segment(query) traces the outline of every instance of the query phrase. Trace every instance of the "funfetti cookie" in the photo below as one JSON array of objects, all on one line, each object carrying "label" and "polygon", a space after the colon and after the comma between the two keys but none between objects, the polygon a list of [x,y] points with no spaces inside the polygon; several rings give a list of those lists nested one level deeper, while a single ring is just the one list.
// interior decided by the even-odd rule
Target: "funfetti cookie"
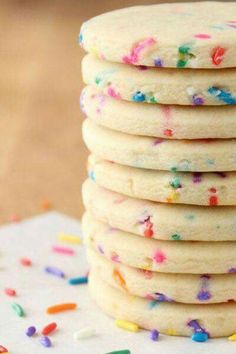
[{"label": "funfetti cookie", "polygon": [[173,172],[180,171],[196,171],[200,172],[215,171],[236,171],[236,139],[196,140],[173,140],[157,138],[136,136],[123,133],[112,130],[99,126],[92,121],[88,119],[83,122],[83,138],[89,150],[100,158],[125,165],[147,169],[168,170]]},{"label": "funfetti cookie", "polygon": [[226,302],[230,300],[236,300],[236,274],[234,273],[219,275],[205,274],[201,275],[189,274],[171,274],[156,272],[130,267],[120,263],[108,261],[106,258],[99,254],[91,248],[87,248],[87,253],[90,269],[95,270],[97,275],[105,282],[125,293],[161,302],[174,302],[206,304],[207,303],[217,303]]},{"label": "funfetti cookie", "polygon": [[[236,207],[204,207],[184,205],[178,205],[162,203],[157,203],[136,198],[131,198],[123,194],[116,193],[112,191],[99,186],[91,180],[87,180],[84,184],[82,190],[83,200],[85,207],[97,220],[108,224],[112,227],[148,238],[152,238],[161,240],[182,241],[236,241]],[[101,165],[101,172],[104,166]]]},{"label": "funfetti cookie", "polygon": [[235,2],[219,2],[210,1],[206,2],[172,3],[126,8],[106,13],[91,19],[82,25],[79,40],[81,45],[86,51],[106,60],[135,65],[143,65],[161,67],[188,68],[220,68],[236,66],[236,46],[235,42],[236,36],[236,6]]},{"label": "funfetti cookie", "polygon": [[236,313],[236,302],[216,304],[188,304],[161,302],[151,300],[143,299],[139,297],[124,293],[109,285],[100,279],[95,271],[90,274],[89,286],[91,295],[98,305],[109,315],[119,320],[129,321],[136,324],[140,327],[150,330],[156,329],[161,333],[179,336],[190,336],[195,332],[202,332],[207,333],[207,337],[217,337],[228,336],[236,332],[236,325],[235,321]]},{"label": "funfetti cookie", "polygon": [[171,104],[199,106],[204,105],[236,105],[236,68],[217,70],[184,70],[162,69],[138,67],[105,61],[90,54],[85,56],[82,62],[82,74],[84,83],[98,87],[104,93],[111,96],[116,100],[122,99],[135,102],[145,102],[155,104]]},{"label": "funfetti cookie", "polygon": [[165,273],[216,274],[222,274],[235,272],[236,268],[236,242],[197,242],[161,241],[143,237],[113,228],[109,225],[96,220],[91,214],[86,213],[83,218],[82,224],[87,246],[91,247],[108,259],[114,262],[119,262],[132,267]]},{"label": "funfetti cookie", "polygon": [[169,139],[191,139],[214,138],[236,138],[236,108],[232,105],[216,107],[199,106],[191,107],[187,106],[155,105],[150,105],[143,103],[129,102],[122,100],[115,100],[113,97],[114,91],[108,90],[106,95],[99,88],[92,86],[86,86],[81,94],[81,107],[84,113],[91,119],[98,124],[111,129],[130,134],[135,135],[158,137]]},{"label": "funfetti cookie", "polygon": [[154,170],[136,168],[122,165],[97,158],[93,155],[89,156],[88,170],[89,176],[99,185],[108,189],[131,197],[164,203],[196,205],[210,206],[229,205],[236,206],[236,172],[207,172],[203,173],[197,172],[174,172]]}]

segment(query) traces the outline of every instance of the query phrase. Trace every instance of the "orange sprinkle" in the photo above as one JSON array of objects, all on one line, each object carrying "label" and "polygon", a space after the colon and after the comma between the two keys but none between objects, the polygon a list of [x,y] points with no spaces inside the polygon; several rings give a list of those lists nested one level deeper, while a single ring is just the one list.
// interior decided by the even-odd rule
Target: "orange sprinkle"
[{"label": "orange sprinkle", "polygon": [[60,304],[54,305],[52,306],[47,308],[47,313],[50,314],[54,314],[60,312],[66,311],[68,310],[72,310],[76,309],[77,305],[76,303],[62,303],[64,304]]},{"label": "orange sprinkle", "polygon": [[121,274],[118,269],[114,269],[113,272],[113,276],[115,280],[121,287],[126,288],[126,282],[124,278]]},{"label": "orange sprinkle", "polygon": [[44,210],[48,210],[52,208],[51,202],[50,201],[45,199],[46,200],[43,200],[41,204],[41,208]]},{"label": "orange sprinkle", "polygon": [[21,258],[20,261],[21,265],[26,266],[31,266],[32,265],[32,261],[30,259],[26,258]]}]

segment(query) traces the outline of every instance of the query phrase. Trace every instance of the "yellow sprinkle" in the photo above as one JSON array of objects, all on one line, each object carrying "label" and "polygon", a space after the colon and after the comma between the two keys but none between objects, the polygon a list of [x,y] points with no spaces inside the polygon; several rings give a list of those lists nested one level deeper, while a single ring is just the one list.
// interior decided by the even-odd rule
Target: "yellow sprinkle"
[{"label": "yellow sprinkle", "polygon": [[81,238],[78,236],[66,234],[61,233],[61,234],[58,235],[58,240],[66,243],[75,244],[80,244],[81,242]]},{"label": "yellow sprinkle", "polygon": [[166,334],[172,336],[176,336],[177,334],[176,330],[175,330],[171,328],[169,328],[168,330],[167,328]]},{"label": "yellow sprinkle", "polygon": [[236,341],[236,334],[234,334],[230,336],[229,335],[228,340],[232,341]]},{"label": "yellow sprinkle", "polygon": [[128,321],[122,320],[117,320],[119,319],[115,320],[115,323],[117,327],[127,330],[127,331],[136,332],[139,330],[139,326],[136,324]]}]

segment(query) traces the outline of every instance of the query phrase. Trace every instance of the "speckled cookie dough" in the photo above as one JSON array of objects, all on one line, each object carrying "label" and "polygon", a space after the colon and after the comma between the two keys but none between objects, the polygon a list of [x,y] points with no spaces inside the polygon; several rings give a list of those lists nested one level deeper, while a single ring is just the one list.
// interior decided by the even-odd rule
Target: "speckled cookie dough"
[{"label": "speckled cookie dough", "polygon": [[209,171],[236,171],[236,139],[219,140],[172,140],[157,138],[136,136],[118,132],[99,126],[87,118],[83,124],[83,136],[85,143],[90,151],[94,153],[100,158],[125,165],[147,169],[178,171],[196,171],[200,172]]},{"label": "speckled cookie dough", "polygon": [[98,305],[108,314],[116,319],[126,320],[135,323],[140,327],[150,330],[156,329],[160,332],[169,335],[190,336],[196,331],[206,332],[210,337],[216,337],[229,336],[236,332],[236,325],[235,321],[236,313],[236,303],[233,302],[221,304],[186,304],[162,302],[144,299],[124,293],[110,286],[105,282],[101,280],[97,274],[92,272],[90,276],[89,285],[91,295]]},{"label": "speckled cookie dough", "polygon": [[100,15],[91,19],[83,24],[80,32],[79,41],[82,47],[88,52],[92,53],[101,58],[111,61],[134,65],[143,65],[159,67],[198,68],[219,68],[236,66],[236,47],[235,43],[236,17],[236,4],[232,2],[209,2],[171,3],[148,6],[139,6],[122,9]]},{"label": "speckled cookie dough", "polygon": [[91,214],[86,213],[83,218],[82,225],[86,244],[94,249],[108,259],[114,262],[120,262],[129,266],[158,272],[171,273],[179,273],[202,274],[208,273],[219,274],[231,273],[236,271],[236,242],[197,242],[161,241],[149,238],[149,239],[113,228],[109,225],[96,220]]},{"label": "speckled cookie dough", "polygon": [[173,104],[199,106],[204,105],[236,105],[236,69],[208,70],[184,70],[162,69],[150,68],[143,71],[143,68],[108,62],[97,58],[92,55],[86,55],[82,62],[82,74],[84,83],[98,87],[102,92],[118,100],[122,99],[135,102],[145,102],[154,104],[158,103],[163,104]]},{"label": "speckled cookie dough", "polygon": [[114,100],[113,95],[113,91],[109,90],[105,96],[102,91],[95,87],[91,86],[86,86],[81,95],[81,107],[84,113],[98,124],[111,129],[130,134],[135,135],[158,137],[169,139],[191,139],[214,138],[236,138],[236,111],[234,106],[200,107],[189,107],[165,105],[150,105],[143,103],[128,102],[123,100]]},{"label": "speckled cookie dough", "polygon": [[165,203],[183,204],[208,206],[231,205],[236,205],[236,172],[210,172],[206,173],[194,172],[173,172],[143,169],[121,165],[97,158],[94,154],[89,157],[88,170],[89,176],[101,186],[116,192],[124,194],[132,197]]},{"label": "speckled cookie dough", "polygon": [[205,274],[201,275],[183,274],[166,274],[130,267],[120,263],[110,262],[89,247],[87,253],[90,269],[95,272],[103,281],[108,283],[112,286],[126,293],[152,300],[162,302],[202,303],[200,304],[226,302],[236,300],[236,273],[220,275]]},{"label": "speckled cookie dough", "polygon": [[161,203],[156,203],[145,200],[131,198],[122,194],[119,194],[98,186],[92,181],[89,180],[84,183],[82,192],[85,208],[98,220],[115,228],[142,236],[161,240],[182,241],[236,241],[236,207],[221,207],[217,208],[181,205],[169,205]]}]

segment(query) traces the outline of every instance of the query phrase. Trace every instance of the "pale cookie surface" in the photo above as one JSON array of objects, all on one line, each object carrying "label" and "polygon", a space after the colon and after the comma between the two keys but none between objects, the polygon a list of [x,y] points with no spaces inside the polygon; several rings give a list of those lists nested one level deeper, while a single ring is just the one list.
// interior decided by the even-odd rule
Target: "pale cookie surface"
[{"label": "pale cookie surface", "polygon": [[200,172],[215,171],[236,171],[236,139],[228,140],[172,140],[157,138],[136,136],[118,132],[99,126],[87,118],[83,124],[83,138],[89,150],[94,153],[100,158],[125,165],[147,169],[179,171],[196,171]]},{"label": "pale cookie surface", "polygon": [[169,204],[157,203],[139,199],[131,198],[122,194],[119,194],[98,186],[92,181],[87,180],[84,184],[82,190],[83,200],[85,207],[96,219],[113,227],[125,231],[142,236],[161,240],[190,241],[236,241],[236,207],[221,207],[217,208]]},{"label": "pale cookie surface", "polygon": [[236,325],[235,321],[236,313],[236,305],[234,302],[221,304],[192,304],[170,303],[148,300],[138,297],[126,294],[110,286],[101,280],[97,274],[92,272],[90,276],[89,284],[90,292],[99,307],[109,315],[117,319],[128,321],[135,323],[142,328],[150,330],[156,329],[160,332],[170,335],[191,336],[193,332],[193,326],[198,324],[212,337],[216,337],[229,336],[236,332]]},{"label": "pale cookie surface", "polygon": [[187,172],[173,172],[143,169],[126,166],[100,159],[92,155],[89,159],[88,167],[90,176],[100,185],[113,191],[137,198],[165,203],[186,204],[209,206],[226,205],[236,205],[236,172],[229,172],[203,173],[197,172],[193,173]]},{"label": "pale cookie surface", "polygon": [[159,272],[170,273],[211,274],[221,274],[236,272],[236,242],[197,242],[161,241],[153,239],[149,239],[113,228],[108,225],[96,220],[89,213],[85,213],[82,224],[86,244],[94,249],[108,259],[114,262],[120,262],[129,266]]},{"label": "pale cookie surface", "polygon": [[162,67],[177,67],[182,68],[186,67],[201,68],[218,68],[236,66],[235,30],[236,26],[236,6],[234,2],[208,2],[160,4],[159,5],[131,7],[106,13],[91,19],[83,24],[80,35],[80,42],[84,49],[89,52],[111,61],[121,62],[134,65],[144,65]]},{"label": "pale cookie surface", "polygon": [[110,262],[89,247],[87,253],[90,269],[96,271],[100,278],[108,283],[112,286],[128,294],[134,295],[151,300],[156,300],[162,302],[167,302],[196,303],[215,303],[226,302],[229,300],[236,300],[236,274],[212,275],[207,275],[177,274],[154,272],[130,267],[120,263]]},{"label": "pale cookie surface", "polygon": [[208,70],[181,70],[149,68],[144,71],[143,68],[115,63],[107,62],[97,58],[92,55],[86,55],[82,62],[82,75],[85,83],[91,85],[96,86],[106,94],[111,96],[116,99],[123,99],[128,101],[167,104],[191,105],[195,106],[208,105],[236,105],[236,69]]},{"label": "pale cookie surface", "polygon": [[81,95],[81,107],[85,114],[99,125],[122,132],[134,135],[149,136],[171,139],[191,139],[214,138],[232,138],[236,137],[236,110],[234,106],[208,107],[189,107],[161,105],[150,105],[143,103],[129,102],[121,100],[116,100],[112,97],[113,91],[108,91],[108,95],[103,94],[103,92],[95,87],[91,86],[86,86]]}]

